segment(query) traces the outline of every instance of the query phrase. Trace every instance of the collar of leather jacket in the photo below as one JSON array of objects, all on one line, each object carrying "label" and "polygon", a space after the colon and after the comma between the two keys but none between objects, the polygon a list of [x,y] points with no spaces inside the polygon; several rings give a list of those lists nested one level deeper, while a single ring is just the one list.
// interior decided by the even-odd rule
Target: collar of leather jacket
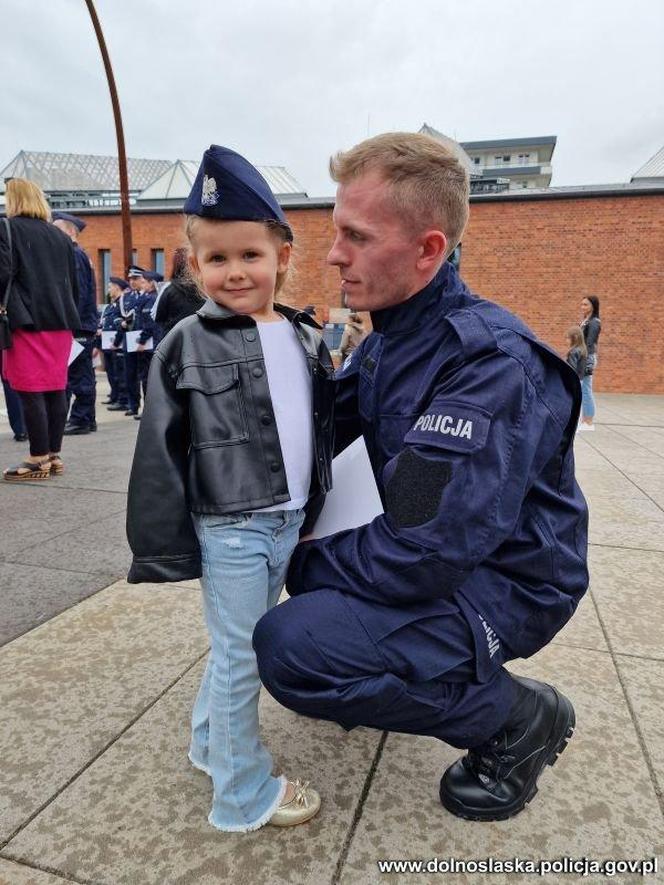
[{"label": "collar of leather jacket", "polygon": [[[242,316],[229,309],[217,303],[210,298],[206,298],[205,302],[202,306],[196,313],[202,318],[208,320],[222,321]],[[296,318],[298,323],[308,325],[319,330],[321,327],[309,314],[298,309],[289,307],[275,302],[274,309],[292,323]],[[246,316],[248,324],[255,325],[253,318]]]}]

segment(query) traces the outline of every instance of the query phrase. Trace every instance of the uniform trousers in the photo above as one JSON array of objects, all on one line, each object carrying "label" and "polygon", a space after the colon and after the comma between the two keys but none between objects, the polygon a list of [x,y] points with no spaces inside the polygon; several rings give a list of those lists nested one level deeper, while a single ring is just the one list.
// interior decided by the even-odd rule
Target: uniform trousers
[{"label": "uniform trousers", "polygon": [[21,436],[26,433],[21,402],[19,394],[13,390],[3,376],[2,381],[5,401],[9,423],[12,430],[15,436]]},{"label": "uniform trousers", "polygon": [[137,362],[137,373],[139,382],[142,390],[144,400],[145,398],[147,387],[147,382],[150,365],[153,357],[153,351],[150,351],[137,352],[138,361]]},{"label": "uniform trousers", "polygon": [[113,403],[118,403],[122,405],[127,405],[127,399],[123,360],[124,356],[122,352],[104,351],[104,366],[107,376],[110,388],[110,398]]},{"label": "uniform trousers", "polygon": [[310,717],[335,721],[347,730],[360,726],[433,736],[461,749],[476,746],[498,732],[506,720],[515,697],[515,684],[503,666],[498,666],[480,683],[476,675],[475,641],[467,620],[456,606],[418,604],[412,607],[388,607],[366,602],[335,590],[321,589],[294,597],[265,614],[257,624],[253,639],[262,683],[283,706]]},{"label": "uniform trousers", "polygon": [[141,400],[139,379],[138,374],[138,356],[140,355],[135,352],[124,352],[123,356],[128,405],[128,407],[131,411],[138,412],[140,407]]},{"label": "uniform trousers", "polygon": [[95,345],[95,338],[89,338],[82,342],[84,349],[69,366],[67,380],[67,402],[69,403],[73,394],[74,398],[69,415],[70,423],[78,425],[90,425],[94,423],[96,418],[95,400],[96,396],[96,380],[92,355]]}]

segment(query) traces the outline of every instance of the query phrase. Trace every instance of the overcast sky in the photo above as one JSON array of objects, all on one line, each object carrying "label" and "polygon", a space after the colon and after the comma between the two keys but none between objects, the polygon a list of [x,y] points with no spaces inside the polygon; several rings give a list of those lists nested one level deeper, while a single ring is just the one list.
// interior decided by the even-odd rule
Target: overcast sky
[{"label": "overcast sky", "polygon": [[[285,165],[312,197],[334,193],[326,171],[330,153],[385,130],[417,131],[424,122],[460,140],[557,135],[552,186],[624,182],[664,144],[664,0],[554,0],[550,2],[496,0],[134,0],[97,0],[96,4],[115,71],[129,157],[198,159],[211,141],[237,149],[257,165]],[[111,108],[100,55],[84,0],[0,0],[2,47],[0,51],[0,168],[22,150],[116,154]]]}]

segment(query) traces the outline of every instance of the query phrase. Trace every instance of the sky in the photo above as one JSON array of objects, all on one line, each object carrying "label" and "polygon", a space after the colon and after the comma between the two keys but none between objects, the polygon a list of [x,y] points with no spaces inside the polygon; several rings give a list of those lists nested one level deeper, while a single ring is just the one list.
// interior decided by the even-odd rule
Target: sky
[{"label": "sky", "polygon": [[[327,172],[329,156],[375,134],[389,130],[417,131],[424,122],[460,141],[556,135],[552,186],[624,182],[664,144],[664,0],[556,0],[550,3],[479,0],[186,0],[95,0],[119,88],[128,157],[199,160],[209,143],[223,144],[242,153],[256,165],[285,165],[311,197],[335,193]],[[0,101],[0,169],[21,150],[113,154],[117,152],[111,105],[99,49],[84,0],[1,0]]]}]

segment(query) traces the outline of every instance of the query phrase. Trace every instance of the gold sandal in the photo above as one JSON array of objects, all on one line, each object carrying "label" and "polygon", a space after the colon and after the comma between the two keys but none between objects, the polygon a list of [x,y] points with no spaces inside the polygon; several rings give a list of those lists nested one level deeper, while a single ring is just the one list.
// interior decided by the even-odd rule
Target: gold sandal
[{"label": "gold sandal", "polygon": [[8,468],[3,471],[3,480],[8,481],[16,482],[20,481],[49,479],[51,474],[51,466],[49,460],[40,463],[28,461],[24,461],[12,468]]}]

